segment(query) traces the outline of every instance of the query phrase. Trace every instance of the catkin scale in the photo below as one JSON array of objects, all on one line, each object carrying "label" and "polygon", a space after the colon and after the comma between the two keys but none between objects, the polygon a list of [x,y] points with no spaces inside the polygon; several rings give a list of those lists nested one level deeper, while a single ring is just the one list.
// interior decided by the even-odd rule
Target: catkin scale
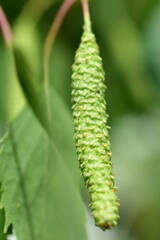
[{"label": "catkin scale", "polygon": [[111,228],[117,224],[118,214],[118,201],[116,191],[116,187],[114,187],[114,179],[112,171],[110,143],[107,124],[106,103],[104,95],[106,87],[104,83],[105,76],[102,64],[102,60],[99,54],[99,49],[94,34],[84,26],[84,31],[82,36],[80,45],[75,56],[75,61],[72,68],[73,72],[72,77],[72,89],[73,112],[75,133],[74,137],[76,142],[76,148],[81,170],[85,180],[86,186],[88,189],[91,203],[90,204],[93,216],[95,220],[95,224],[103,229]]}]

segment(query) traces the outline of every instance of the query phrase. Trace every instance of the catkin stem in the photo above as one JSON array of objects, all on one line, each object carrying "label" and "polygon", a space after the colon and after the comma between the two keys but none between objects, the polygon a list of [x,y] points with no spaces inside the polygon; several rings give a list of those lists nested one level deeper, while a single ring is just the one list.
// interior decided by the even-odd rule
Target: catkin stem
[{"label": "catkin stem", "polygon": [[91,32],[91,25],[90,14],[89,9],[88,0],[82,0],[82,7],[83,11],[84,23],[86,29],[84,29],[88,32]]}]

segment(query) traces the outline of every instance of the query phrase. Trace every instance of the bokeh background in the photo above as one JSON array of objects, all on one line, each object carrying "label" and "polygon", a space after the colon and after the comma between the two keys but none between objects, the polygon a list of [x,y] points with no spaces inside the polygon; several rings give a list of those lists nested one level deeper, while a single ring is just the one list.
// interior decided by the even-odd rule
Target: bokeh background
[{"label": "bokeh background", "polygon": [[[114,172],[120,200],[120,218],[118,226],[113,230],[104,232],[95,227],[91,216],[86,207],[87,219],[87,229],[90,240],[160,240],[160,184],[160,108],[159,108],[160,96],[160,0],[90,0],[90,7],[93,30],[96,36],[100,49],[101,55],[103,59],[106,76],[106,83],[108,87],[106,95],[108,112],[110,116],[109,121],[112,146]],[[43,43],[52,21],[62,1],[50,0],[27,0],[29,1],[19,0],[12,1],[6,0],[1,0],[1,4],[14,31],[15,40],[27,53],[28,58],[35,70],[35,75],[42,79],[39,64],[41,61]],[[58,35],[52,51],[50,66],[50,77],[52,86],[60,95],[66,103],[67,111],[71,112],[71,66],[74,60],[74,54],[78,46],[82,32],[83,21],[80,1],[77,1],[67,15]],[[13,70],[10,66],[5,47],[1,36],[0,41],[0,78],[9,79],[9,85],[0,80],[0,91],[2,99],[0,105],[0,119],[1,123],[0,132],[1,136],[5,130],[5,113],[7,108],[7,117],[14,120],[24,103],[23,97],[17,89]],[[84,201],[87,199],[84,191]]]}]

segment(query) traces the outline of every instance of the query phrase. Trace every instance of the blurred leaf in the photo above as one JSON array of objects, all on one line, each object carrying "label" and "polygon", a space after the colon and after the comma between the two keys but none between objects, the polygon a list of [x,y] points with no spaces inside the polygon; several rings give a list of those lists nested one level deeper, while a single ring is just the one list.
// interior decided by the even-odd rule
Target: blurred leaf
[{"label": "blurred leaf", "polygon": [[2,210],[0,210],[0,239],[2,240],[6,240],[6,237],[4,233],[3,234],[4,224],[4,211]]},{"label": "blurred leaf", "polygon": [[7,128],[7,124],[6,120],[5,115],[4,113],[0,113],[0,137],[1,139],[3,135],[4,135]]},{"label": "blurred leaf", "polygon": [[53,4],[59,0],[40,0],[42,1],[36,0],[28,0],[24,6],[21,13],[21,16],[23,16],[27,17],[31,19],[35,19],[34,20],[36,23],[39,19],[48,8]]},{"label": "blurred leaf", "polygon": [[26,62],[29,62],[32,74],[32,78],[33,84],[35,84],[37,88],[43,78],[42,69],[42,61],[40,51],[40,44],[38,32],[36,27],[36,23],[32,18],[28,19],[28,18],[24,16],[20,16],[22,17],[19,17],[14,26],[14,46],[22,52],[26,59]]},{"label": "blurred leaf", "polygon": [[15,1],[11,1],[1,0],[0,3],[2,7],[3,8],[5,13],[7,13],[7,17],[9,20],[9,22],[13,22],[14,21],[21,10],[23,6],[26,1],[27,0],[16,0],[16,4]]},{"label": "blurred leaf", "polygon": [[[120,210],[121,222],[125,227],[127,226],[131,233],[137,234],[135,239],[145,239],[147,240],[160,238],[159,228],[160,210],[159,201],[160,203],[160,187],[159,176],[160,164],[159,160],[160,152],[159,144],[160,140],[160,127],[159,123],[160,119],[160,112],[152,111],[142,115],[127,115],[119,119],[117,119],[112,128],[112,143],[113,159],[115,163],[115,167],[117,183],[119,187],[119,192],[121,206]],[[154,232],[150,225],[152,221],[154,228]]]},{"label": "blurred leaf", "polygon": [[13,56],[11,50],[4,45],[5,44],[0,44],[0,71],[1,75],[0,80],[0,111],[1,115],[0,118],[4,121],[8,120],[11,121],[15,119],[18,114],[22,109],[24,105],[25,100],[24,99],[22,91],[20,86],[15,72]]},{"label": "blurred leaf", "polygon": [[18,48],[14,46],[13,51],[13,53],[15,64],[16,69],[19,81],[19,84],[22,88],[25,96],[37,117],[40,122],[45,130],[47,131],[48,135],[50,135],[49,125],[47,113],[46,102],[45,96],[43,96],[41,89],[41,85],[39,84],[38,83],[37,79],[34,79],[34,74],[32,74],[32,70],[30,66],[30,62],[27,62],[27,60],[22,51]]},{"label": "blurred leaf", "polygon": [[[83,203],[73,181],[64,159],[54,143],[49,141],[46,135],[30,110],[26,108],[10,128],[9,132],[5,138],[1,151],[0,170],[0,179],[2,182],[2,187],[3,193],[1,203],[5,210],[5,231],[12,222],[18,239],[23,240],[41,239],[50,240],[54,238],[57,240],[64,239],[68,240],[73,239],[86,239],[84,224],[85,220],[84,215]],[[59,135],[58,131],[55,135]]]},{"label": "blurred leaf", "polygon": [[[53,88],[57,90],[60,95],[70,107],[71,103],[71,67],[73,63],[73,58],[70,46],[59,37],[55,43],[54,47],[51,54],[50,69],[50,80],[53,87]],[[66,46],[67,44],[67,48]]]},{"label": "blurred leaf", "polygon": [[[1,37],[0,39],[0,74],[1,72],[0,84],[1,88],[0,86],[0,118],[4,120],[4,119],[6,116],[6,102],[7,96],[6,98],[7,93],[7,89],[5,88],[7,88],[6,83],[7,75],[6,77],[7,73],[6,68],[7,63],[6,48],[4,46],[4,42],[3,44]],[[5,117],[2,117],[3,116]]]},{"label": "blurred leaf", "polygon": [[[156,80],[156,85],[158,82],[158,86],[160,86],[160,43],[159,45],[160,39],[160,30],[159,32],[160,26],[160,3],[155,10],[154,8],[154,10],[150,16],[150,17],[146,23],[144,28],[146,49],[148,56],[148,61],[150,64],[150,66],[152,73]],[[158,96],[159,94],[159,87],[158,89]]]},{"label": "blurred leaf", "polygon": [[156,7],[159,2],[159,0],[141,0],[140,2],[133,0],[125,0],[126,2],[126,4],[125,4],[128,8],[129,12],[133,18],[138,24],[142,24],[146,22],[147,17],[149,17],[155,7]]},{"label": "blurred leaf", "polygon": [[[109,57],[113,60],[111,61],[112,67],[114,72],[116,71],[115,79],[111,79],[111,84],[110,82],[111,90],[111,103],[114,104],[115,110],[117,107],[117,103],[122,101],[123,105],[131,104],[127,110],[138,109],[143,110],[153,103],[155,90],[153,82],[153,77],[148,69],[147,62],[145,58],[145,49],[143,45],[143,40],[140,32],[138,28],[127,11],[126,6],[123,1],[120,5],[118,0],[114,1],[109,0],[105,3],[102,1],[99,2],[93,1],[93,11],[92,15],[95,16],[97,12],[102,13],[96,18],[93,17],[93,24],[100,36],[99,38],[103,40],[102,43],[104,48],[102,53],[104,57],[104,60],[110,61]],[[106,16],[106,7],[108,9],[108,13]],[[115,97],[119,97],[120,98],[114,101]],[[101,27],[105,24],[105,27]],[[106,52],[103,52],[106,48]],[[106,68],[107,72],[108,70],[107,66]],[[126,94],[128,91],[128,95]]]}]

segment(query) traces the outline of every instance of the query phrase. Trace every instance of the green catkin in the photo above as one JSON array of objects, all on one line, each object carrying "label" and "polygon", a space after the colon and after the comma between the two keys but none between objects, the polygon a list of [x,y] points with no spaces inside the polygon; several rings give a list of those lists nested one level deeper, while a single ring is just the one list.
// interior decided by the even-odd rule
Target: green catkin
[{"label": "green catkin", "polygon": [[99,49],[95,37],[90,28],[88,28],[85,24],[81,42],[75,56],[75,61],[73,65],[72,84],[73,115],[74,119],[75,132],[76,148],[81,170],[85,179],[86,187],[88,188],[91,204],[92,213],[95,220],[95,224],[104,230],[115,226],[119,217],[118,214],[118,200],[116,192],[116,188],[114,185],[114,179],[112,171],[110,143],[108,132],[106,108],[106,104],[104,95],[106,87],[104,83],[105,78],[102,64],[102,60],[99,54]]}]

